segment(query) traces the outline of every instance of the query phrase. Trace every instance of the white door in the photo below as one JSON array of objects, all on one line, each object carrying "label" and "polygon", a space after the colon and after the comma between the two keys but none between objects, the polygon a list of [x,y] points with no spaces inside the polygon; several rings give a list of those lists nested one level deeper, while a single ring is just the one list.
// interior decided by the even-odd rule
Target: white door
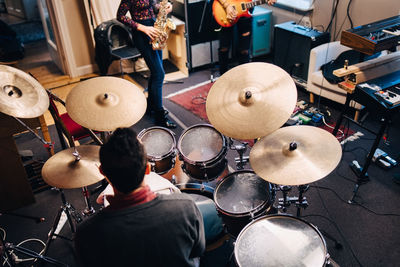
[{"label": "white door", "polygon": [[60,39],[56,35],[59,31],[57,30],[57,26],[54,22],[55,20],[51,17],[55,18],[49,13],[49,9],[51,12],[52,8],[48,8],[48,4],[51,4],[50,1],[42,0],[37,0],[38,7],[40,14],[46,38],[48,49],[51,57],[53,61],[62,72],[65,73],[65,69],[64,62],[60,59],[62,59],[62,53],[61,49],[58,49],[57,42],[57,38]]}]

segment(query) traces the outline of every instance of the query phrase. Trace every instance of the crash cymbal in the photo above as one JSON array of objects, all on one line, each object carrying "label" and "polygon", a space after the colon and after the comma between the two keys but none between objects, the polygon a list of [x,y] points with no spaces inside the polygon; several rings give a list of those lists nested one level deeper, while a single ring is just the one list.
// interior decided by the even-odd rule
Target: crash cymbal
[{"label": "crash cymbal", "polygon": [[311,126],[291,126],[281,128],[269,135],[256,142],[250,152],[250,163],[255,173],[264,179],[274,184],[287,185],[302,185],[314,182],[325,177],[336,168],[341,158],[342,152],[341,146],[337,139],[330,133],[326,130]]},{"label": "crash cymbal", "polygon": [[100,131],[112,131],[119,127],[130,127],[142,118],[145,113],[147,102],[141,88],[125,79],[113,77],[96,77],[82,82],[71,90],[66,99],[66,108],[69,115],[75,122],[87,128]]},{"label": "crash cymbal", "polygon": [[42,169],[42,176],[45,182],[50,185],[55,187],[67,189],[78,188],[91,185],[105,178],[100,172],[99,169],[100,164],[99,159],[99,152],[100,146],[90,145],[82,145],[76,147],[76,151],[79,153],[74,156],[75,148],[69,148],[55,154],[46,161]]},{"label": "crash cymbal", "polygon": [[28,74],[18,69],[4,65],[0,65],[0,111],[10,116],[21,118],[33,118],[38,117],[46,111],[49,105],[49,98],[45,90],[40,83]]},{"label": "crash cymbal", "polygon": [[216,129],[226,136],[238,139],[252,139],[265,136],[279,128],[288,120],[295,107],[297,99],[297,90],[292,78],[282,69],[272,64],[259,62],[240,65],[223,74],[213,85],[208,94],[206,104],[206,110],[209,121]]}]

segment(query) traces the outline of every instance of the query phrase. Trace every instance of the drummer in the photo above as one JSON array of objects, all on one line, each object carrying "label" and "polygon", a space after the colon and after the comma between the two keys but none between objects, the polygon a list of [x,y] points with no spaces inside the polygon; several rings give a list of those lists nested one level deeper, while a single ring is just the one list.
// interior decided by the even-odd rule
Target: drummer
[{"label": "drummer", "polygon": [[75,247],[79,262],[84,266],[125,266],[129,263],[139,266],[197,266],[199,258],[205,250],[205,236],[202,215],[192,199],[185,194],[156,194],[146,183],[144,176],[150,173],[150,166],[146,162],[145,152],[134,131],[128,128],[120,128],[115,131],[106,144],[100,148],[100,169],[112,187],[114,195],[107,195],[108,206],[79,225],[75,238]]}]

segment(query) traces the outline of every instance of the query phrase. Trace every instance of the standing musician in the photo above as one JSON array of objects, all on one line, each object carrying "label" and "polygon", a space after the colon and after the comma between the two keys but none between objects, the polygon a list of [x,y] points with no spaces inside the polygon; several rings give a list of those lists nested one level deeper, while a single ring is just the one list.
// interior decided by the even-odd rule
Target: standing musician
[{"label": "standing musician", "polygon": [[205,237],[203,219],[199,210],[190,196],[178,193],[170,194],[155,194],[144,181],[144,175],[150,173],[150,166],[147,162],[145,151],[143,146],[139,141],[135,132],[128,128],[120,128],[115,131],[106,144],[100,148],[100,170],[104,175],[113,188],[114,194],[106,197],[109,205],[79,225],[75,237],[75,245],[78,261],[84,266],[197,266],[199,262],[198,258],[202,255],[205,249]]},{"label": "standing musician", "polygon": [[[159,126],[170,128],[176,128],[176,124],[169,120],[167,117],[168,112],[163,108],[162,99],[162,86],[164,81],[165,73],[163,66],[162,55],[162,50],[153,50],[151,42],[160,35],[160,31],[153,26],[156,19],[156,14],[159,8],[159,4],[156,4],[156,0],[121,0],[117,13],[117,20],[128,26],[132,29],[134,43],[139,50],[151,72],[148,82],[148,98],[147,113],[154,112],[155,118],[155,123]],[[167,14],[172,11],[172,6],[169,2],[166,9]],[[132,18],[125,15],[129,11]]]},{"label": "standing musician", "polygon": [[[224,74],[228,69],[229,54],[229,50],[232,44],[234,37],[234,31],[237,31],[238,37],[238,63],[242,64],[250,62],[250,57],[249,52],[251,39],[252,21],[252,17],[247,17],[243,16],[238,19],[236,23],[233,27],[222,27],[219,36],[219,41],[220,45],[219,52],[219,67],[220,75]],[[218,2],[222,5],[226,12],[226,17],[229,23],[233,23],[236,21],[238,12],[237,11],[232,3],[232,0],[213,0]],[[266,1],[268,5],[272,6],[278,0],[270,0]],[[249,9],[251,14],[254,8]]]}]

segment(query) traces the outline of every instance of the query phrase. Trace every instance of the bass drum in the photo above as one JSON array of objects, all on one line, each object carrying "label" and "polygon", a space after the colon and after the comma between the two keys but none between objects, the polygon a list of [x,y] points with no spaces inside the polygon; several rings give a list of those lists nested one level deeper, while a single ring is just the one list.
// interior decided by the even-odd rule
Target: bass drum
[{"label": "bass drum", "polygon": [[237,238],[234,249],[235,260],[238,267],[250,266],[254,267],[275,266],[296,267],[298,266],[311,267],[325,266],[329,258],[325,241],[323,237],[316,227],[309,223],[301,219],[288,215],[282,214],[280,215],[270,215],[262,217],[250,223],[242,230]]},{"label": "bass drum", "polygon": [[178,141],[177,149],[178,149],[180,159],[184,162],[182,167],[186,174],[192,178],[201,181],[210,181],[215,179],[221,175],[227,165],[227,161],[225,157],[227,152],[227,139],[212,126],[208,124],[199,124],[188,128],[183,132]]},{"label": "bass drum", "polygon": [[220,213],[228,232],[235,238],[243,228],[255,218],[266,214],[275,212],[275,208],[271,208],[274,200],[271,184],[261,178],[252,171],[250,170],[240,170],[232,173],[225,177],[217,186],[214,193],[214,199],[218,212]]},{"label": "bass drum", "polygon": [[174,167],[176,158],[176,141],[173,132],[167,129],[162,127],[155,126],[143,130],[138,134],[138,138],[144,146],[147,154],[147,159],[150,163],[152,167],[152,171],[157,173],[161,175],[166,173]]}]

